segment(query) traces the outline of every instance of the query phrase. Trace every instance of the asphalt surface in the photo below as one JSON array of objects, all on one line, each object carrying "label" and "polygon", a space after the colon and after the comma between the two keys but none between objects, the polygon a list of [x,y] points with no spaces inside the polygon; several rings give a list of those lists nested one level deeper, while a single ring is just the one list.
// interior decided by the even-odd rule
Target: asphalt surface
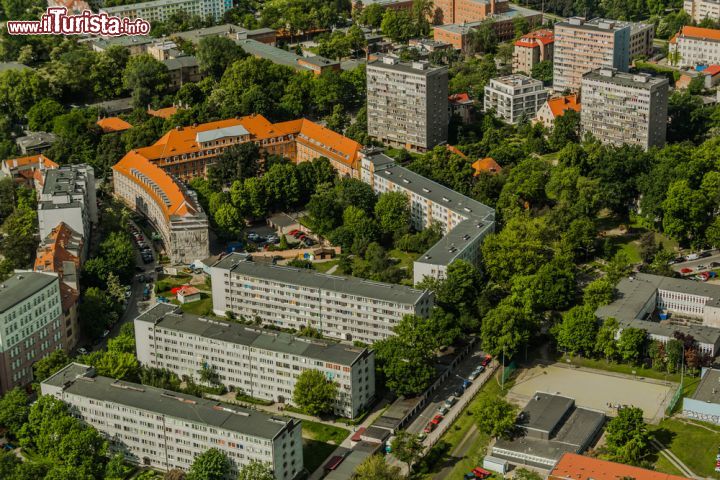
[{"label": "asphalt surface", "polygon": [[[709,264],[712,262],[716,262],[720,263],[720,251],[716,250],[712,250],[712,255],[711,256],[694,260],[677,263],[672,265],[671,267],[674,271],[679,272],[684,268],[691,268],[693,271],[687,274],[688,275],[696,274],[701,272],[710,270],[712,269]],[[697,269],[700,265],[701,265],[707,268]]]}]

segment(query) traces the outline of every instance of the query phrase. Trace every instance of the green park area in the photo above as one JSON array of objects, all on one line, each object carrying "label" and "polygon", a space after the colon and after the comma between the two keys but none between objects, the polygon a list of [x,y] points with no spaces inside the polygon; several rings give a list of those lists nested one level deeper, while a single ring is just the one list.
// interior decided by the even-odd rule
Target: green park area
[{"label": "green park area", "polygon": [[[692,472],[705,478],[720,478],[720,474],[715,471],[716,456],[720,447],[720,428],[707,423],[677,418],[669,418],[662,421],[659,425],[650,427],[652,433],[657,440],[669,448],[673,454],[679,458]],[[680,473],[664,457],[660,456],[655,466],[658,470],[670,473]]]},{"label": "green park area", "polygon": [[303,455],[304,465],[307,471],[311,473],[321,466],[324,462],[349,434],[349,430],[342,428],[302,419]]}]

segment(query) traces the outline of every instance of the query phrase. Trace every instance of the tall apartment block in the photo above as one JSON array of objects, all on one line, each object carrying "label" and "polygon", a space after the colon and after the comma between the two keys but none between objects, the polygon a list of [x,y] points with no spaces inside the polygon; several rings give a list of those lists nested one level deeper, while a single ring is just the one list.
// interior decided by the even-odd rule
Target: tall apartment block
[{"label": "tall apartment block", "polygon": [[395,191],[404,193],[409,199],[411,214],[411,225],[418,231],[435,224],[441,226],[444,237],[414,262],[413,271],[415,285],[427,277],[440,279],[445,277],[449,265],[456,260],[464,260],[474,264],[479,264],[481,244],[486,235],[494,231],[495,221],[495,213],[494,209],[450,189],[399,165],[379,149],[369,149],[362,152],[361,171],[361,179],[372,187],[377,194]]},{"label": "tall apartment block", "polygon": [[691,17],[693,21],[699,23],[706,18],[712,20],[716,21],[720,20],[720,0],[685,0],[683,3],[683,10]]},{"label": "tall apartment block", "polygon": [[161,22],[165,21],[172,15],[179,12],[185,12],[192,16],[198,16],[204,18],[211,18],[215,20],[220,20],[225,12],[233,7],[232,0],[153,0],[155,1],[144,2],[101,8],[100,12],[112,16],[134,19],[140,18],[152,22]]},{"label": "tall apartment block", "polygon": [[128,462],[165,471],[175,468],[187,470],[197,456],[211,448],[216,448],[226,455],[231,465],[231,477],[235,478],[240,468],[251,461],[256,460],[272,465],[275,480],[290,480],[298,477],[303,469],[301,425],[297,420],[263,414],[256,411],[139,384],[121,381],[97,375],[93,367],[71,363],[41,383],[41,394],[54,396],[69,405],[72,414],[99,431],[109,442],[111,452],[123,454]]},{"label": "tall apartment block", "polygon": [[514,43],[513,58],[513,73],[520,73],[531,74],[533,67],[543,61],[552,61],[554,50],[554,31],[546,29],[542,29],[524,35]]},{"label": "tall apartment block", "polygon": [[431,67],[425,62],[402,63],[391,57],[384,57],[380,60],[369,62],[367,66],[367,103],[368,133],[370,137],[392,146],[409,150],[426,151],[439,144],[447,141],[449,118],[447,105],[448,91],[448,74],[447,67]]},{"label": "tall apartment block", "polygon": [[581,111],[582,131],[591,133],[602,142],[617,145],[628,144],[641,146],[646,149],[655,146],[664,146],[668,119],[668,80],[664,77],[655,77],[645,74],[628,74],[608,68],[602,68],[583,75],[581,96],[584,102]]},{"label": "tall apartment block", "polygon": [[524,119],[528,120],[532,119],[547,100],[548,94],[543,85],[542,81],[533,79],[529,76],[517,74],[491,79],[484,89],[484,112],[494,110],[498,117],[511,124],[515,124]]},{"label": "tall apartment block", "polygon": [[32,364],[62,347],[62,326],[63,320],[60,287],[58,276],[51,273],[16,271],[11,277],[0,283],[0,396],[15,387],[23,387],[33,381]]},{"label": "tall apartment block", "polygon": [[669,51],[676,54],[677,64],[682,67],[694,67],[700,65],[707,65],[720,64],[720,30],[716,29],[704,28],[689,26],[684,26],[669,42]]},{"label": "tall apartment block", "polygon": [[631,26],[626,23],[603,19],[595,19],[587,21],[579,17],[573,17],[564,22],[555,23],[555,31],[553,90],[558,91],[563,91],[567,89],[577,92],[580,88],[583,74],[594,69],[605,67],[610,67],[622,71],[628,71],[630,56],[630,40]]},{"label": "tall apartment block", "polygon": [[[90,165],[80,164],[65,166],[55,169],[46,170],[43,187],[39,194],[38,209],[39,230],[40,238],[45,238],[49,236],[57,225],[63,222],[75,231],[81,234],[84,239],[89,239],[92,224],[96,224],[98,220],[94,170]],[[83,258],[87,250],[89,241],[85,240]]]},{"label": "tall apartment block", "polygon": [[374,352],[366,349],[278,332],[247,327],[241,324],[207,319],[185,313],[172,305],[159,303],[135,319],[137,357],[142,365],[171,370],[181,377],[186,375],[200,382],[199,373],[203,366],[211,367],[219,374],[220,380],[227,388],[241,389],[253,397],[291,404],[297,378],[305,370],[316,369],[338,385],[339,394],[333,409],[336,414],[351,418],[360,414],[373,398],[375,393]]},{"label": "tall apartment block", "polygon": [[327,336],[347,341],[359,341],[369,344],[393,335],[393,329],[405,315],[427,316],[434,303],[432,292],[413,289],[405,286],[376,282],[350,277],[329,275],[291,267],[279,266],[253,261],[249,255],[234,253],[225,257],[211,267],[213,309],[216,315],[224,316],[228,311],[249,320],[256,319],[278,327],[300,329],[307,326],[315,328]]}]

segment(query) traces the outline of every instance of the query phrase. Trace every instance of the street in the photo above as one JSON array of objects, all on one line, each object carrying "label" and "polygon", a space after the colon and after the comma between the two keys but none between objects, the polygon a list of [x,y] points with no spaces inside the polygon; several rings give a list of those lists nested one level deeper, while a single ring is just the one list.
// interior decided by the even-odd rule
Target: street
[{"label": "street", "polygon": [[[707,257],[694,260],[677,263],[671,266],[672,270],[679,272],[684,268],[689,268],[693,269],[692,274],[696,274],[705,271],[711,270],[710,263],[712,262],[716,262],[720,263],[720,251],[716,250],[711,250],[712,255]],[[698,265],[702,265],[707,268],[697,269]]]}]

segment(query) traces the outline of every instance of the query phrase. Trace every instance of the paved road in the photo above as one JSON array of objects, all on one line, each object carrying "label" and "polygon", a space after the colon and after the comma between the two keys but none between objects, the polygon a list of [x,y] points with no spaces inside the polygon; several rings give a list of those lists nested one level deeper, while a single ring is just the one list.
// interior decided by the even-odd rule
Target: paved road
[{"label": "paved road", "polygon": [[[693,270],[692,274],[696,274],[705,271],[710,270],[710,262],[716,262],[720,263],[720,252],[713,250],[711,256],[695,260],[677,263],[672,265],[672,269],[677,272],[684,268],[690,268]],[[708,268],[698,269],[699,264]]]}]

